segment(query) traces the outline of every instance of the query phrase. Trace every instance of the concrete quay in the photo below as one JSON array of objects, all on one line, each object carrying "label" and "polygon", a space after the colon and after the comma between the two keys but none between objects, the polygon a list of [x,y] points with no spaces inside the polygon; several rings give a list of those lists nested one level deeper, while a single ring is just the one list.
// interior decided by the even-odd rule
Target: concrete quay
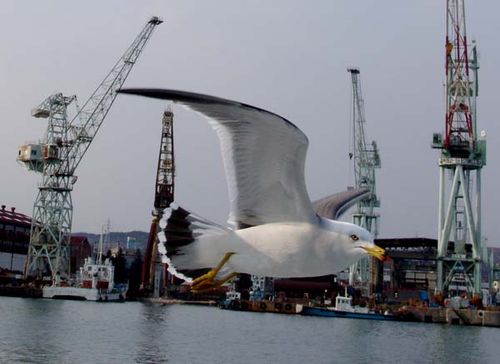
[{"label": "concrete quay", "polygon": [[496,310],[488,309],[453,308],[444,308],[440,307],[436,308],[426,307],[413,307],[407,306],[402,309],[416,321],[428,323],[442,323],[460,325],[487,326],[492,327],[500,327],[500,311]]}]

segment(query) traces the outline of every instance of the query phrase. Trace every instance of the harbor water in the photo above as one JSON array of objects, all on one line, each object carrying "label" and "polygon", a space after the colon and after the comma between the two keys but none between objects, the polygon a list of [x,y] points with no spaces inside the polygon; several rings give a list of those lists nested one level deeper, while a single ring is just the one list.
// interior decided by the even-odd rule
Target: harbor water
[{"label": "harbor water", "polygon": [[500,329],[495,328],[362,320],[230,311],[206,306],[170,305],[166,306],[136,302],[118,303],[104,303],[0,297],[0,363],[165,363],[404,363],[498,363],[500,355]]}]

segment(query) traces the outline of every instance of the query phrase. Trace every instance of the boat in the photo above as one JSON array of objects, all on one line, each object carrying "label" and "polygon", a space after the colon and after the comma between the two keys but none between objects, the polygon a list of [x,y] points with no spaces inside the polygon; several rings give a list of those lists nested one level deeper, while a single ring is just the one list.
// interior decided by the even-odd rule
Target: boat
[{"label": "boat", "polygon": [[294,314],[299,314],[302,309],[302,304],[280,300],[273,301],[267,300],[257,300],[253,299],[247,300],[241,298],[241,293],[234,290],[234,286],[228,291],[226,293],[226,299],[219,302],[219,308],[240,311],[263,312],[273,313]]},{"label": "boat", "polygon": [[346,291],[345,295],[337,295],[335,302],[335,306],[326,306],[322,307],[314,306],[303,306],[301,314],[309,316],[339,317],[359,319],[380,320],[390,320],[394,321],[402,319],[401,318],[387,311],[385,312],[377,312],[366,307],[354,306],[352,304],[352,297],[348,297]]},{"label": "boat", "polygon": [[263,312],[271,313],[294,314],[300,314],[303,308],[302,304],[291,302],[285,302],[262,300],[255,301],[249,300],[244,300],[237,299],[233,300],[226,300],[218,304],[220,308],[225,309],[240,311]]},{"label": "boat", "polygon": [[114,279],[114,266],[108,257],[102,262],[103,242],[103,233],[99,242],[99,248],[96,260],[91,257],[85,258],[84,263],[77,274],[76,280],[73,284],[69,284],[58,275],[56,275],[52,285],[43,287],[42,294],[43,298],[59,299],[82,300],[101,302],[124,301],[128,288],[128,284],[115,284]]},{"label": "boat", "polygon": [[84,265],[79,270],[75,284],[70,285],[63,281],[57,276],[52,285],[43,287],[42,294],[43,298],[83,300],[103,302],[114,301],[125,301],[128,284],[114,284],[114,266],[108,258],[104,262],[100,261],[95,262],[91,256],[85,259]]}]

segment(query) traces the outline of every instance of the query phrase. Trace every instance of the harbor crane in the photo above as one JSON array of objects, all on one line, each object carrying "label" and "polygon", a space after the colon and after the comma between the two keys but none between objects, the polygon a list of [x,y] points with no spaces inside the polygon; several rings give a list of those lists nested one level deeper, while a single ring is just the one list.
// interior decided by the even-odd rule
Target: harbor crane
[{"label": "harbor crane", "polygon": [[153,217],[151,225],[147,244],[144,257],[142,272],[142,288],[144,292],[151,292],[153,289],[155,297],[159,296],[159,292],[160,280],[163,275],[164,265],[156,262],[158,254],[157,247],[157,241],[158,225],[163,215],[164,210],[169,207],[174,200],[174,182],[175,172],[174,153],[173,130],[173,113],[169,108],[163,112],[161,139],[158,159],[154,199],[154,208],[152,212]]},{"label": "harbor crane", "polygon": [[[444,133],[433,133],[432,147],[440,150],[439,166],[440,174],[439,181],[437,277],[436,291],[441,294],[456,293],[480,294],[482,252],[481,233],[481,170],[486,164],[486,143],[484,130],[478,137],[476,122],[476,99],[478,95],[478,62],[475,42],[469,43],[466,35],[465,0],[447,0],[446,19],[445,59],[446,81],[445,85],[446,101],[444,124]],[[447,172],[452,178],[448,181],[446,177]],[[449,187],[444,186],[451,182]]]},{"label": "harbor crane", "polygon": [[[376,142],[374,140],[369,146],[366,142],[365,133],[365,126],[366,120],[364,106],[364,102],[361,90],[360,70],[357,68],[348,68],[348,72],[351,74],[352,86],[352,144],[349,154],[349,158],[353,161],[354,169],[354,177],[355,187],[359,189],[368,189],[369,193],[357,202],[352,218],[353,223],[363,227],[369,231],[376,237],[378,233],[378,222],[379,214],[374,210],[381,205],[376,193],[375,169],[381,167],[381,162]],[[363,258],[350,268],[350,284],[355,286],[357,281],[363,284],[368,284],[367,293],[371,293],[372,289],[370,282],[375,282],[375,276],[376,271],[371,258]]]},{"label": "harbor crane", "polygon": [[[73,206],[71,193],[77,178],[75,171],[101,126],[116,97],[116,90],[122,86],[156,26],[163,22],[157,17],[152,17],[104,79],[80,109],[76,102],[76,96],[64,96],[61,92],[51,95],[32,111],[32,116],[38,118],[48,118],[48,124],[44,140],[37,144],[25,144],[19,148],[17,160],[29,169],[42,174],[42,179],[34,205],[29,247],[25,269],[25,276],[42,278],[50,275],[53,280],[57,277],[68,278],[70,271],[70,242],[72,222]],[[68,107],[71,103],[76,107],[76,114],[72,119],[68,119]]]}]

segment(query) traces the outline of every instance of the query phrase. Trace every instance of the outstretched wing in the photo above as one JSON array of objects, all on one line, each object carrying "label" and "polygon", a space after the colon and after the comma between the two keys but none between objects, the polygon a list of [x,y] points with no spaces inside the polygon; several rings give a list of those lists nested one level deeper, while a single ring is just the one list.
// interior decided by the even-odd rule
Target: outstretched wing
[{"label": "outstretched wing", "polygon": [[180,104],[205,116],[216,131],[220,140],[231,205],[229,221],[240,228],[274,222],[295,221],[315,221],[316,217],[306,190],[304,175],[305,158],[308,144],[307,136],[293,124],[279,115],[245,104],[211,96],[181,91],[158,89],[123,89],[118,92],[168,100]]},{"label": "outstretched wing", "polygon": [[366,188],[351,188],[351,189],[328,196],[312,203],[313,208],[317,215],[327,219],[336,220],[349,209],[349,208],[362,199],[370,195],[370,190]]}]

